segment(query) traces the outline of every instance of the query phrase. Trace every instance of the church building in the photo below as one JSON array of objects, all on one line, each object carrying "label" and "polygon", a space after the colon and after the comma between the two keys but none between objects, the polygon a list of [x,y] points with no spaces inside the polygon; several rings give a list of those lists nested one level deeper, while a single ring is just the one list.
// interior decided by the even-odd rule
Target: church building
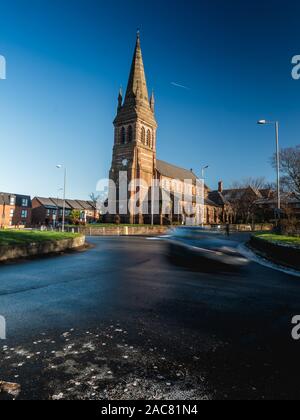
[{"label": "church building", "polygon": [[[178,203],[175,198],[188,191],[192,202],[194,224],[219,222],[222,209],[219,203],[212,202],[208,197],[210,191],[206,186],[202,188],[203,192],[199,191],[199,185],[203,184],[202,180],[198,179],[192,170],[187,170],[157,159],[156,153],[157,139],[157,130],[158,126],[155,115],[155,100],[153,92],[149,98],[143,61],[139,32],[138,34],[125,98],[121,89],[119,93],[117,115],[114,121],[115,131],[112,164],[109,177],[116,184],[116,212],[121,223],[148,224],[152,223],[159,224],[185,223],[192,218],[186,216],[184,211],[174,211],[179,206],[184,209],[184,202]],[[136,214],[130,211],[130,204],[125,203],[126,213],[119,211],[125,206],[121,202],[119,191],[120,179],[120,172],[126,172],[128,185],[138,179],[147,185],[149,189],[147,199],[149,211]],[[159,186],[161,196],[165,190],[169,192],[170,202],[167,209],[160,204],[158,212],[153,215],[151,187],[154,179]],[[129,194],[129,200],[131,194],[136,194],[142,187],[136,184]]]}]

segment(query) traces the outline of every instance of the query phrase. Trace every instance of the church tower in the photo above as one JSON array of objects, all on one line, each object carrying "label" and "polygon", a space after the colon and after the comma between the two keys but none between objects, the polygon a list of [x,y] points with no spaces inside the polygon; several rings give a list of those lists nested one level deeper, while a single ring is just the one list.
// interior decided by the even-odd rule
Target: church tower
[{"label": "church tower", "polygon": [[[142,179],[150,187],[155,174],[156,162],[156,139],[157,123],[155,117],[155,103],[154,94],[149,98],[144,67],[141,48],[140,37],[138,33],[126,94],[124,100],[122,90],[120,89],[118,100],[118,106],[117,115],[114,121],[115,132],[112,164],[110,172],[110,177],[119,188],[119,171],[127,171],[128,183],[136,179]],[[125,223],[146,223],[145,218],[141,215],[134,217],[128,213],[128,216],[121,216],[121,221]],[[134,191],[137,192],[139,187],[137,186]],[[119,205],[117,197],[117,207]]]}]

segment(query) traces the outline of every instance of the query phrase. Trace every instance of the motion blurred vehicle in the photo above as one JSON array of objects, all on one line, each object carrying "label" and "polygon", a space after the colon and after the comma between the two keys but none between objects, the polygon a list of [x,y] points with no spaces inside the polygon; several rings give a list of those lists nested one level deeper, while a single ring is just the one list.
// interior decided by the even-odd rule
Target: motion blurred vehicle
[{"label": "motion blurred vehicle", "polygon": [[225,237],[225,232],[220,229],[216,230],[212,229],[193,227],[180,227],[170,231],[167,239],[168,247],[168,256],[175,262],[188,264],[196,268],[206,267],[209,265],[216,268],[235,267],[237,268],[249,265],[249,260],[238,251],[239,243],[230,240]]}]

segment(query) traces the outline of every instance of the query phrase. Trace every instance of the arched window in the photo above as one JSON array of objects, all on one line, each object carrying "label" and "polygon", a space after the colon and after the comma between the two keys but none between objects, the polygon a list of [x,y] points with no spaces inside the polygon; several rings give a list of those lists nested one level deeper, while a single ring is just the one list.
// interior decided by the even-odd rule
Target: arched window
[{"label": "arched window", "polygon": [[128,141],[126,142],[131,143],[133,139],[133,129],[131,125],[128,127],[127,140]]},{"label": "arched window", "polygon": [[149,129],[147,132],[147,146],[150,147],[151,147],[151,132]]},{"label": "arched window", "polygon": [[126,144],[126,132],[125,127],[121,127],[123,128],[121,130],[120,141],[122,145]]},{"label": "arched window", "polygon": [[141,134],[141,142],[144,144],[146,144],[146,132],[144,127],[142,127]]}]

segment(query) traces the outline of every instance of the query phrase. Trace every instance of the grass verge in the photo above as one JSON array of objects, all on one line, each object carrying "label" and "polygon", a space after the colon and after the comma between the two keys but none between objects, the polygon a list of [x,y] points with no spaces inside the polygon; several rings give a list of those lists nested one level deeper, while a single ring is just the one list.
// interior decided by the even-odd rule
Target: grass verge
[{"label": "grass verge", "polygon": [[[69,225],[66,227],[71,228],[93,228],[112,228],[133,227],[152,227],[152,226],[148,224],[149,225],[143,224],[118,224],[120,225],[114,224],[93,224],[84,226]],[[155,225],[153,227],[163,227],[160,225]]]},{"label": "grass verge", "polygon": [[274,234],[266,233],[261,233],[254,235],[254,236],[258,238],[275,244],[284,245],[290,245],[294,247],[299,247],[300,249],[300,238],[298,237],[287,236]]},{"label": "grass verge", "polygon": [[5,246],[24,245],[34,243],[38,243],[55,241],[67,239],[71,239],[81,236],[78,234],[65,233],[55,232],[28,231],[10,230],[0,230],[0,246]]}]

